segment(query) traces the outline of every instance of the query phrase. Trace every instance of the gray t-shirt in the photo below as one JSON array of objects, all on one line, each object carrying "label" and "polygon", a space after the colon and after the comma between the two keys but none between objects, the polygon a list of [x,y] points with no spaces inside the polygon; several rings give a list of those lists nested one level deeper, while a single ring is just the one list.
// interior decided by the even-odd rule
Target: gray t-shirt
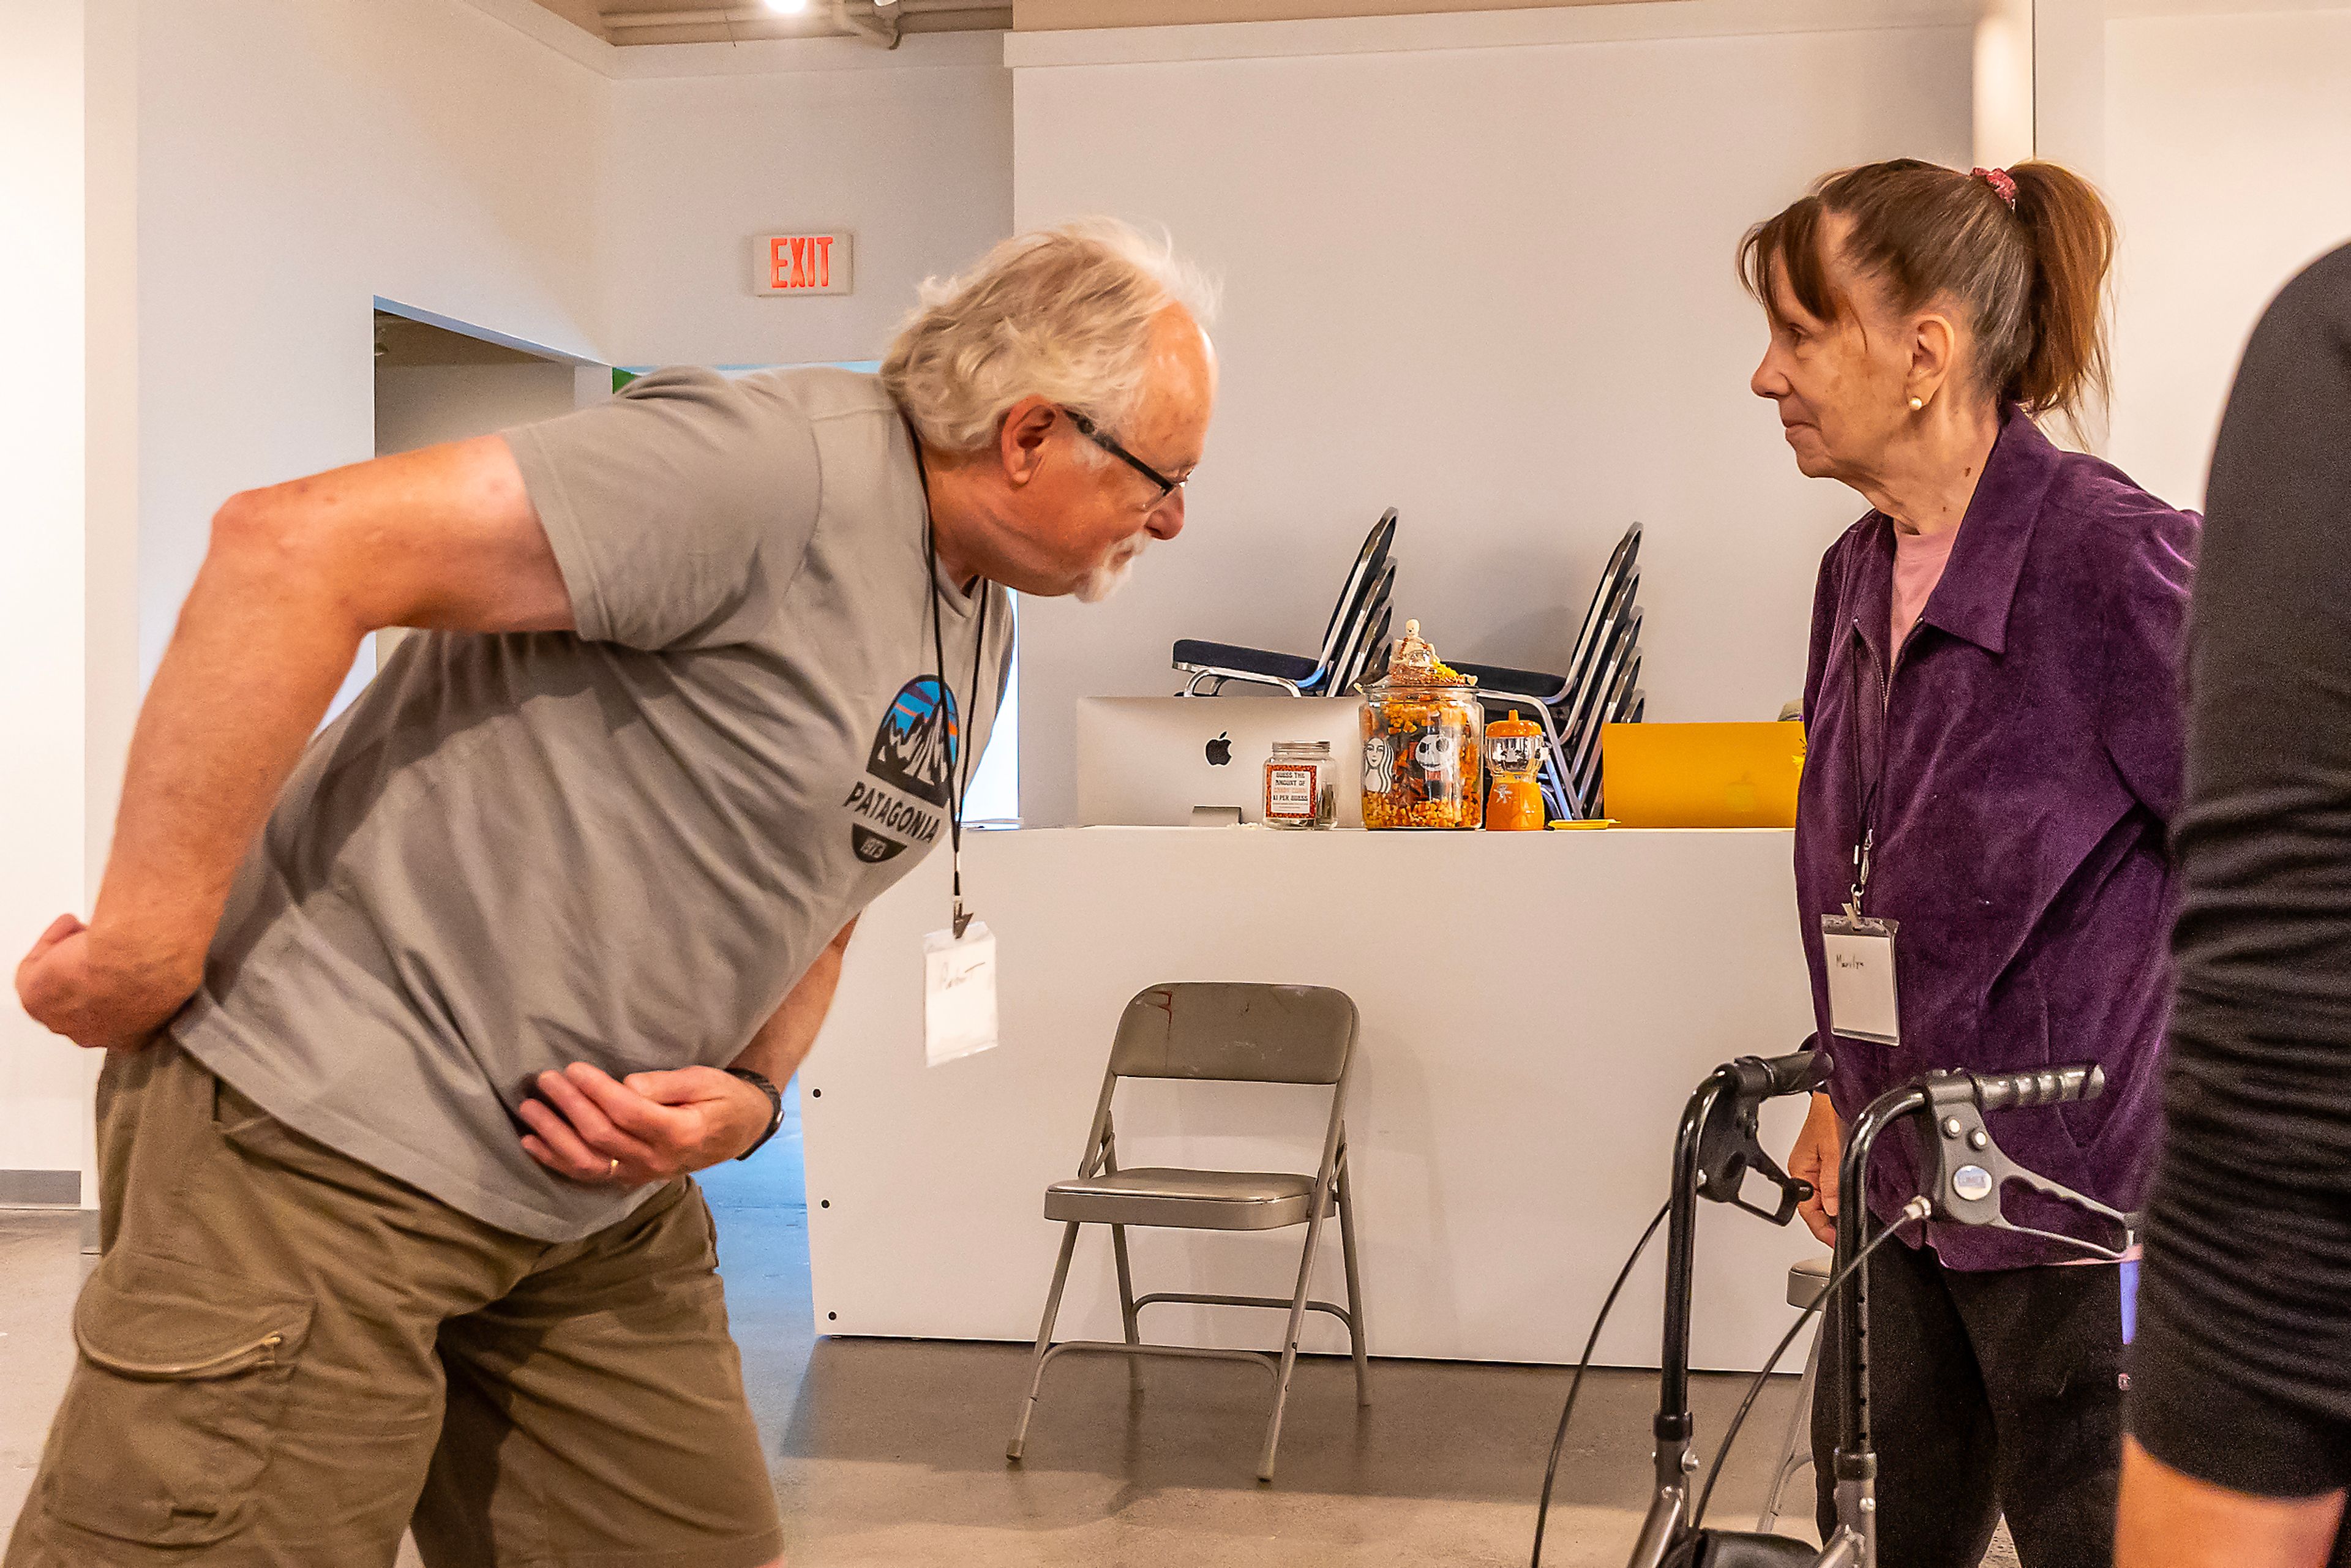
[{"label": "gray t-shirt", "polygon": [[283,1123],[494,1226],[552,1242],[580,1239],[623,1217],[644,1195],[570,1183],[528,1158],[513,1113],[540,1071],[584,1060],[612,1073],[732,1061],[840,928],[946,836],[947,761],[964,741],[984,747],[1010,658],[1008,596],[990,584],[978,698],[970,692],[980,601],[941,582],[948,700],[938,700],[921,486],[909,433],[875,378],[822,369],[726,380],[705,371],[666,371],[638,381],[610,403],[507,434],[571,597],[578,633],[410,635],[360,698],[307,749],[236,882],[199,992],[171,1030],[186,1050]]}]

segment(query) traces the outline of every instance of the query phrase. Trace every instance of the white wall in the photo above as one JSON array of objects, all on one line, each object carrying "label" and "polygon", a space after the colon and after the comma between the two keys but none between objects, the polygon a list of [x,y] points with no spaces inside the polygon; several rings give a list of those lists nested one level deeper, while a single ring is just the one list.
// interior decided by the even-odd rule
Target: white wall
[{"label": "white wall", "polygon": [[1170,642],[1189,635],[1311,652],[1351,551],[1383,507],[1402,508],[1397,616],[1416,616],[1449,655],[1561,669],[1600,565],[1628,522],[1644,522],[1645,683],[1657,720],[1771,718],[1801,690],[1810,598],[1821,549],[1865,505],[1794,473],[1771,412],[1747,391],[1764,330],[1733,276],[1739,236],[1835,165],[1907,153],[1965,165],[1970,146],[1972,5],[1688,1],[1474,16],[1016,36],[1016,221],[1021,226],[1096,209],[1168,225],[1185,248],[1226,277],[1221,405],[1182,538],[1147,557],[1133,586],[1106,608],[1036,601],[1024,622],[1023,809],[1032,822],[1069,820],[1071,709],[1078,695],[1171,692]]},{"label": "white wall", "polygon": [[[0,470],[9,476],[9,504],[0,536],[0,796],[9,830],[0,836],[0,967],[6,973],[57,913],[86,908],[88,612],[86,601],[87,502],[86,66],[86,16],[82,0],[0,0],[0,211],[7,214],[8,242],[0,247],[0,304],[14,373],[0,379]],[[90,1058],[38,1028],[10,999],[0,1010],[0,1170],[88,1172],[90,1135],[80,1113],[90,1079]]]},{"label": "white wall", "polygon": [[2217,426],[2247,337],[2269,298],[2306,263],[2351,239],[2351,4],[2313,2],[2296,9],[2172,5],[2162,9],[2187,14],[2126,15],[2150,7],[2116,0],[2105,31],[2105,185],[2122,230],[2115,347],[2116,392],[2108,454],[2143,485],[2177,504],[2200,507]]},{"label": "white wall", "polygon": [[[748,47],[621,50],[563,30],[521,0],[143,0],[141,285],[144,499],[138,601],[142,668],[151,674],[203,553],[210,514],[232,492],[372,455],[371,307],[376,298],[559,353],[604,363],[744,363],[870,357],[911,300],[915,278],[964,262],[1008,230],[1008,82],[993,37],[921,38],[889,55],[851,39]],[[768,300],[748,293],[747,242],[765,224],[839,222],[860,234],[858,293],[840,301]],[[364,653],[345,699],[373,666]]]},{"label": "white wall", "polygon": [[144,0],[141,44],[141,645],[151,673],[204,551],[210,515],[230,493],[373,455],[371,302],[378,296],[590,360],[604,360],[603,196],[611,84],[596,73],[460,0]]},{"label": "white wall", "polygon": [[[623,52],[622,68],[695,74],[628,77],[614,83],[611,307],[614,362],[737,365],[848,361],[877,358],[925,276],[954,274],[1011,231],[1011,89],[996,34],[914,36],[888,54],[851,39],[730,51],[714,47]],[[855,235],[853,294],[798,298],[753,294],[753,239],[765,232],[840,227]],[[741,75],[728,69],[743,53],[773,69]]]}]

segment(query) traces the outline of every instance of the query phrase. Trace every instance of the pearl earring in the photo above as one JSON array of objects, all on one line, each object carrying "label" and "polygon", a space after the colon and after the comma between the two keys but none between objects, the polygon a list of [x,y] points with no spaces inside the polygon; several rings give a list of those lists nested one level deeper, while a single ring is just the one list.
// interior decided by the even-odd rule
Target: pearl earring
[{"label": "pearl earring", "polygon": [[1908,400],[1908,406],[1913,413],[1922,412],[1926,405],[1923,397],[1914,396]]}]

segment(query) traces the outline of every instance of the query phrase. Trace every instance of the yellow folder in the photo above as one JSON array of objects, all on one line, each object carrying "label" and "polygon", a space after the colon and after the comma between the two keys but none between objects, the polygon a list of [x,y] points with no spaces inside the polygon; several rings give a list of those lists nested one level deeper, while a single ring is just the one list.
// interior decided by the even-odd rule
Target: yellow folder
[{"label": "yellow folder", "polygon": [[1626,827],[1792,827],[1805,747],[1801,722],[1672,724],[1645,723],[1606,725],[1602,738],[1603,814]]}]

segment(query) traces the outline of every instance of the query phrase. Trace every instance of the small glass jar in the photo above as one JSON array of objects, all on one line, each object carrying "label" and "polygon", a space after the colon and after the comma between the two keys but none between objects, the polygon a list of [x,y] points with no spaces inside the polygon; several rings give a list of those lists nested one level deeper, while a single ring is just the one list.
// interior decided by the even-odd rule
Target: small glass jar
[{"label": "small glass jar", "polygon": [[1267,826],[1286,829],[1327,829],[1334,826],[1336,815],[1336,789],[1330,742],[1276,742],[1264,768],[1263,819]]}]

